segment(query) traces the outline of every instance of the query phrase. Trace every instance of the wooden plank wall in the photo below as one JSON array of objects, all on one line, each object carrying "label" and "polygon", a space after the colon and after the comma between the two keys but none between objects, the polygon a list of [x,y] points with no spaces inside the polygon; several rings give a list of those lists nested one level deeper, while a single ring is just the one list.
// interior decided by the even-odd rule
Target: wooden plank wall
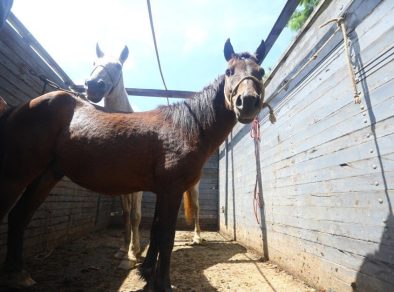
[{"label": "wooden plank wall", "polygon": [[[113,198],[102,196],[82,188],[72,183],[69,179],[65,178],[52,190],[50,195],[45,202],[37,211],[25,235],[25,248],[27,255],[39,252],[48,252],[60,243],[77,237],[97,228],[103,228],[108,224]],[[43,89],[43,83],[36,77],[30,74],[28,70],[32,69],[39,74],[41,74],[65,87],[67,82],[70,83],[69,78],[64,73],[16,18],[12,14],[9,19],[11,22],[5,24],[0,30],[0,94],[10,105],[15,106],[41,94]],[[0,225],[0,257],[4,256],[5,250],[7,222]],[[41,54],[40,58],[32,47]],[[56,68],[57,74],[50,68]]]},{"label": "wooden plank wall", "polygon": [[[218,230],[218,184],[219,186],[218,177],[218,153],[215,153],[206,163],[203,168],[201,180],[199,189],[200,193],[199,197],[200,211],[200,225],[202,230]],[[154,193],[146,192],[143,194],[142,205],[142,215],[141,224],[143,228],[150,228],[154,213],[156,199],[156,195]],[[111,219],[111,223],[118,225],[122,223],[120,200],[115,200],[115,205],[113,211],[114,215]],[[194,225],[190,226],[186,224],[184,217],[183,202],[179,212],[177,224],[177,229],[194,229]]]},{"label": "wooden plank wall", "polygon": [[[313,286],[328,291],[394,291],[394,117],[394,1],[381,1],[335,0],[324,1],[276,67],[266,89],[266,97],[270,99],[279,121],[274,125],[269,125],[266,112],[260,113],[262,140],[259,146],[260,158],[256,163],[254,143],[248,135],[250,126],[238,126],[219,150],[219,184],[220,232],[262,252],[262,254]],[[335,23],[319,29],[321,24],[344,13],[348,14],[346,23],[350,32],[352,60],[357,76],[357,88],[361,93],[362,105],[355,104],[345,56],[342,35],[338,33],[316,59],[281,93],[277,92],[284,80],[288,80],[318,48],[335,28]],[[257,224],[253,210],[253,198],[257,166],[261,169],[262,198],[264,206],[256,212],[261,224]]]}]

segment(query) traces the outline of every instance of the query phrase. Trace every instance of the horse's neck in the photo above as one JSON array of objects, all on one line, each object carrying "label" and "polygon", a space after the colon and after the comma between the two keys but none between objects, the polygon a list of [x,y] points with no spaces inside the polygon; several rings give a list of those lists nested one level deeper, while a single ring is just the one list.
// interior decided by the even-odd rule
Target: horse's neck
[{"label": "horse's neck", "polygon": [[215,122],[213,122],[211,126],[204,130],[202,135],[201,140],[203,144],[209,145],[209,150],[210,154],[218,148],[225,140],[237,122],[235,116],[233,112],[226,109],[225,110],[224,106],[220,108],[215,110]]},{"label": "horse's neck", "polygon": [[104,98],[104,107],[110,111],[112,111],[133,112],[133,110],[129,102],[127,93],[125,88],[124,85],[122,76],[116,87],[115,86],[109,95]]},{"label": "horse's neck", "polygon": [[208,152],[212,153],[214,151],[220,146],[229,134],[237,122],[234,112],[229,110],[225,107],[224,94],[224,79],[218,84],[220,84],[215,97],[212,99],[214,115],[213,122],[208,126],[203,129],[200,136],[200,145],[202,146],[206,145]]}]

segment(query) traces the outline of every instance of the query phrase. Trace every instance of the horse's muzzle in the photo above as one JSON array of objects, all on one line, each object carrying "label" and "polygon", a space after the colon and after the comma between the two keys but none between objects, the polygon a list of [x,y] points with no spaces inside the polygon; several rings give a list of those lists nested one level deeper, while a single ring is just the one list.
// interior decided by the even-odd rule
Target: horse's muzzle
[{"label": "horse's muzzle", "polygon": [[105,93],[106,86],[104,81],[102,80],[97,81],[95,80],[89,80],[85,82],[86,91],[87,95],[87,98],[91,101],[96,103],[102,101],[100,100],[104,97]]},{"label": "horse's muzzle", "polygon": [[242,123],[250,123],[260,111],[261,109],[261,101],[260,96],[255,95],[251,95],[243,96],[239,95],[236,100],[235,103],[235,111],[237,118],[238,121]]}]

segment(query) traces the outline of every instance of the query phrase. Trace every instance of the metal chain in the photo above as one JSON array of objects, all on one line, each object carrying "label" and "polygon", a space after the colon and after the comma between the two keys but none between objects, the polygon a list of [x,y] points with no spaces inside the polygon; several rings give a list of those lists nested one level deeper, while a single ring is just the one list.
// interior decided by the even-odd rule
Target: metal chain
[{"label": "metal chain", "polygon": [[44,75],[42,74],[38,74],[34,69],[30,68],[29,68],[28,72],[33,76],[37,77],[39,79],[44,83],[43,87],[42,94],[44,94],[46,90],[46,86],[48,85],[53,88],[55,89],[69,93],[79,97],[82,99],[87,100],[87,98],[85,95],[85,94],[75,91],[70,88],[71,90],[65,89],[59,85],[55,82],[49,79]]}]

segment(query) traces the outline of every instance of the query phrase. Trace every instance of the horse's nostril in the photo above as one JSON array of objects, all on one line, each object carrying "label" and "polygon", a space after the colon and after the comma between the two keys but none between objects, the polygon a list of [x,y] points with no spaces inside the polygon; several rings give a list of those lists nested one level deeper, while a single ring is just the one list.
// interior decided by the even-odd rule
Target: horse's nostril
[{"label": "horse's nostril", "polygon": [[87,87],[93,87],[94,86],[94,82],[91,80],[87,80],[85,83]]},{"label": "horse's nostril", "polygon": [[239,95],[236,100],[236,107],[241,108],[242,106],[242,99],[240,95]]},{"label": "horse's nostril", "polygon": [[103,80],[100,80],[100,82],[99,80],[97,84],[99,89],[101,89],[105,88],[105,84]]}]

